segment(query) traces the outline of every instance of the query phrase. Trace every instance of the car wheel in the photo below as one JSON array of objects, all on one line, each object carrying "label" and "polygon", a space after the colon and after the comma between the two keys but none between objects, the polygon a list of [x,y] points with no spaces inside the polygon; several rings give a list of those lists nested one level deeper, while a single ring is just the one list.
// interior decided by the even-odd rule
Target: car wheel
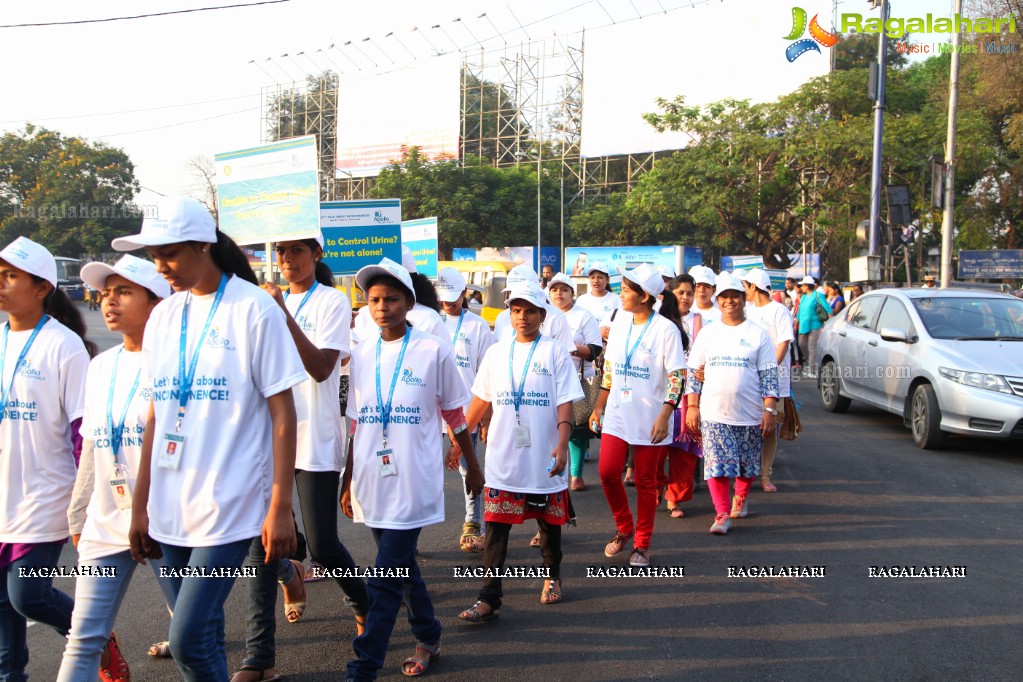
[{"label": "car wheel", "polygon": [[947,443],[947,434],[940,430],[941,413],[933,387],[929,384],[920,384],[914,391],[911,403],[911,416],[910,423],[913,439],[918,448],[925,449],[940,449]]},{"label": "car wheel", "polygon": [[828,360],[822,365],[818,382],[820,395],[823,407],[827,412],[841,413],[847,410],[851,402],[849,398],[840,395],[838,373],[836,364],[832,360]]}]

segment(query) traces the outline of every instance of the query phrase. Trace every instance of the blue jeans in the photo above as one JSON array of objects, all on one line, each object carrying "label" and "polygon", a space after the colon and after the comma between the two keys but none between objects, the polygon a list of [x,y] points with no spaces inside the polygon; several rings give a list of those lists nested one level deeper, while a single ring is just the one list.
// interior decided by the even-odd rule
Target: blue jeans
[{"label": "blue jeans", "polygon": [[[126,550],[116,554],[90,560],[79,560],[79,567],[105,567],[113,569],[114,574],[109,576],[85,575],[77,577],[75,587],[75,603],[72,619],[71,631],[57,678],[58,682],[94,682],[104,649],[137,564],[131,557],[130,552]],[[159,568],[164,564],[162,560],[149,560],[166,599],[170,593],[170,586],[167,579],[160,577]],[[172,607],[173,602],[168,600],[168,605]]]},{"label": "blue jeans", "polygon": [[0,682],[21,682],[29,679],[24,670],[30,658],[26,639],[27,619],[53,627],[59,634],[67,636],[71,626],[71,615],[74,603],[71,597],[52,587],[52,577],[19,577],[19,569],[53,569],[58,563],[63,543],[51,542],[37,545],[25,555],[3,569],[0,578]]},{"label": "blue jeans", "polygon": [[275,645],[276,623],[275,615],[278,579],[288,580],[294,569],[288,559],[265,563],[266,554],[260,536],[251,541],[243,565],[257,568],[256,578],[247,579],[246,584],[248,595],[248,601],[246,629],[246,655],[243,661],[243,665],[266,669],[275,667]]},{"label": "blue jeans", "polygon": [[434,616],[433,606],[416,562],[416,546],[421,529],[397,530],[372,528],[378,551],[375,566],[379,568],[409,568],[409,578],[392,578],[370,577],[368,583],[370,605],[364,634],[355,638],[353,648],[357,659],[348,662],[346,680],[375,680],[378,671],[384,664],[390,638],[402,603],[406,605],[409,623],[416,640],[433,646],[440,641],[441,624]]},{"label": "blue jeans", "polygon": [[[465,479],[467,472],[467,465],[464,457],[460,459],[459,470],[462,480],[462,492],[464,496],[465,506],[465,523],[480,523],[480,535],[485,534],[485,522],[483,518],[482,507],[482,494],[477,496],[475,500],[471,499],[469,494],[465,492]],[[471,438],[474,449],[476,449],[478,438],[478,432],[471,433]]]},{"label": "blue jeans", "polygon": [[[234,577],[189,577],[169,577],[175,598],[174,611],[171,621],[169,641],[172,655],[184,680],[188,682],[222,682],[229,678],[225,646],[224,623],[224,606],[235,581]],[[161,544],[167,568],[180,570],[185,568],[228,569],[241,567],[252,540],[241,540],[224,545],[192,548]]]}]

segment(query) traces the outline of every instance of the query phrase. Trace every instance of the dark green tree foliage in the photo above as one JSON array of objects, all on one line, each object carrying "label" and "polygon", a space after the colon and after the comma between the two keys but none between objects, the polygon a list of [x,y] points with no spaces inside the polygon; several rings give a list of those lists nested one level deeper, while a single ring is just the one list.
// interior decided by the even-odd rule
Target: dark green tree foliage
[{"label": "dark green tree foliage", "polygon": [[6,244],[19,236],[25,236],[44,245],[55,255],[77,257],[81,254],[107,252],[111,239],[138,231],[142,214],[132,201],[139,188],[132,163],[122,150],[72,137],[62,137],[60,133],[28,125],[22,133],[6,133],[0,139],[0,242]]}]

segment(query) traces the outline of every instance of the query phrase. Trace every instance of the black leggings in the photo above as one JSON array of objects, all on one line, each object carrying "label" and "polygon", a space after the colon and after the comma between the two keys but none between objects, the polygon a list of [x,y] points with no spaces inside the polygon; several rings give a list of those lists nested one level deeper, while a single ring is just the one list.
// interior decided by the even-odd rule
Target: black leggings
[{"label": "black leggings", "polygon": [[[536,519],[540,530],[541,550],[544,566],[550,569],[549,574],[551,580],[560,580],[560,569],[562,558],[561,540],[562,526],[548,523],[540,519]],[[482,565],[487,568],[503,568],[506,558],[511,524],[487,521],[487,536]],[[497,577],[486,577],[483,582],[478,599],[497,611],[501,606],[503,594],[502,579]]]}]

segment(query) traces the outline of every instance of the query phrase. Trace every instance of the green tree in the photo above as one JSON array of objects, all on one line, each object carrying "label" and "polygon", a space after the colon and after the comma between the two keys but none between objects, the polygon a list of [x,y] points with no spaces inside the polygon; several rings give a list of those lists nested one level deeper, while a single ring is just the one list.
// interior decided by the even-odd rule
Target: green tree
[{"label": "green tree", "polygon": [[109,251],[110,239],[137,231],[142,214],[132,201],[139,189],[132,162],[122,150],[72,137],[28,124],[22,133],[8,133],[0,137],[0,241],[5,244],[20,236],[25,236],[44,245],[56,255],[72,256]]}]

